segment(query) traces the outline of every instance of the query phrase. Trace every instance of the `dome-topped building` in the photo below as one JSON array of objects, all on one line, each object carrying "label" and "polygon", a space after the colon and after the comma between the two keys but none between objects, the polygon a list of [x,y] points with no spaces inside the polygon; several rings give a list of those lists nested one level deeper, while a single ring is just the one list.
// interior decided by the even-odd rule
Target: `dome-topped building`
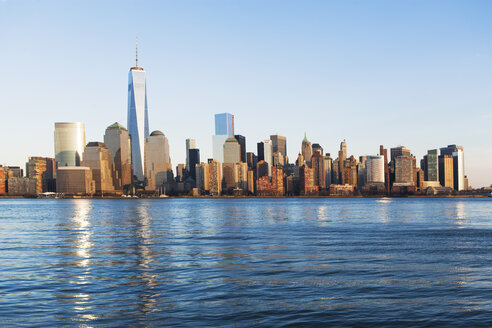
[{"label": "dome-topped building", "polygon": [[151,136],[165,136],[164,133],[158,130],[153,131],[150,135]]},{"label": "dome-topped building", "polygon": [[148,183],[145,190],[160,190],[163,188],[163,184],[172,180],[172,169],[169,151],[169,146],[168,141],[163,132],[155,129],[145,140],[144,173]]}]

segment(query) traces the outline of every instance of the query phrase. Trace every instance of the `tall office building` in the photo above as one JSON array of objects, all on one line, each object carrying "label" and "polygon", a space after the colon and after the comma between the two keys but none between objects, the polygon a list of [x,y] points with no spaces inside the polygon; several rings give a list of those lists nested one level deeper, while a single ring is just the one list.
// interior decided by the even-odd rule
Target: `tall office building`
[{"label": "tall office building", "polygon": [[273,148],[272,141],[268,139],[263,141],[264,149],[264,159],[267,164],[268,162],[268,168],[269,176],[271,179],[272,174],[273,156]]},{"label": "tall office building", "polygon": [[283,156],[283,160],[284,164],[287,164],[287,158],[288,160],[287,154],[286,141],[286,137],[284,136],[276,135],[272,135],[271,134],[270,139],[272,142],[272,146],[273,150],[272,150],[274,154],[278,152]]},{"label": "tall office building", "polygon": [[415,157],[407,156],[399,156],[394,159],[395,165],[395,181],[393,185],[404,186],[415,186],[414,175],[414,169],[416,165]]},{"label": "tall office building", "polygon": [[258,157],[252,152],[247,152],[247,155],[246,153],[248,167],[249,169],[254,170],[256,169],[256,164],[258,161]]},{"label": "tall office building", "polygon": [[204,192],[208,192],[209,190],[209,164],[207,163],[200,163],[195,166],[195,174],[196,178],[195,182],[196,188],[197,188]]},{"label": "tall office building", "polygon": [[442,155],[449,155],[453,157],[453,171],[454,189],[459,190],[457,191],[465,190],[465,182],[464,161],[464,157],[463,146],[449,145],[448,146],[440,149]]},{"label": "tall office building", "polygon": [[55,162],[53,158],[37,157],[29,157],[26,166],[26,175],[28,178],[32,178],[36,179],[36,193],[51,192],[55,192],[55,185],[54,174]]},{"label": "tall office building", "polygon": [[208,172],[209,181],[208,185],[209,187],[209,191],[210,195],[221,195],[222,191],[222,167],[221,163],[215,160],[211,159],[208,160],[208,164],[209,174]]},{"label": "tall office building", "polygon": [[386,192],[390,192],[390,176],[388,160],[387,149],[385,149],[383,145],[380,145],[380,151],[379,155],[384,157],[384,180],[386,191]]},{"label": "tall office building", "polygon": [[428,150],[427,155],[424,156],[424,167],[420,167],[424,170],[425,174],[425,181],[439,181],[439,169],[438,152],[437,148],[432,150]]},{"label": "tall office building", "polygon": [[439,180],[440,184],[442,187],[446,187],[455,188],[454,183],[454,163],[452,155],[440,155],[438,159],[439,165]]},{"label": "tall office building", "polygon": [[347,144],[345,140],[343,140],[340,145],[340,149],[338,153],[338,177],[337,179],[339,184],[347,184],[348,182],[347,170],[345,170],[345,162],[347,158]]},{"label": "tall office building", "polygon": [[186,139],[186,166],[187,168],[190,172],[191,173],[190,165],[189,152],[190,149],[196,149],[196,140],[194,139],[188,138],[190,139]]},{"label": "tall office building", "polygon": [[357,180],[357,187],[359,190],[363,188],[364,187],[366,183],[367,173],[367,166],[366,168],[367,160],[367,156],[360,156],[359,158],[359,162],[357,165],[357,175],[358,173]]},{"label": "tall office building", "polygon": [[411,152],[409,148],[402,146],[398,146],[390,149],[391,161],[393,164],[394,167],[394,162],[397,157],[404,156],[409,157],[411,156]]},{"label": "tall office building", "polygon": [[[305,132],[301,147],[302,154],[304,161],[306,161],[310,167],[310,163],[313,151],[312,150],[312,146],[311,142],[307,139],[306,133]],[[299,166],[302,166],[302,163],[299,163]]]},{"label": "tall office building", "polygon": [[383,185],[385,182],[385,163],[384,156],[378,155],[380,156],[367,156],[366,165],[366,184],[382,183]]},{"label": "tall office building", "polygon": [[234,115],[233,115],[229,113],[222,113],[220,114],[215,114],[215,135],[227,135],[229,139],[234,137]]},{"label": "tall office building", "polygon": [[146,73],[143,68],[138,66],[138,54],[137,52],[136,61],[136,66],[131,68],[129,72],[128,89],[128,102],[127,123],[129,134],[131,138],[132,161],[133,175],[138,181],[144,181],[144,168],[145,140],[149,135],[149,127],[146,82]]},{"label": "tall office building", "polygon": [[116,121],[115,123],[107,127],[104,137],[104,143],[111,153],[111,159],[113,183],[115,190],[121,191],[125,185],[130,185],[132,182],[131,159],[131,142],[128,130]]},{"label": "tall office building", "polygon": [[316,151],[313,155],[311,159],[311,163],[313,176],[313,184],[319,187],[320,191],[326,188],[326,177],[325,175],[326,173],[324,165],[325,165],[324,157],[320,151]]},{"label": "tall office building", "polygon": [[56,168],[66,166],[80,166],[80,162],[82,161],[83,154],[85,147],[85,128],[84,123],[77,122],[73,123],[63,122],[57,122],[55,125],[54,137],[55,155],[55,162]]},{"label": "tall office building", "polygon": [[224,156],[223,161],[225,163],[234,163],[239,162],[241,161],[240,152],[240,146],[238,142],[235,138],[228,138],[225,142],[223,146],[223,152]]},{"label": "tall office building", "polygon": [[145,178],[147,178],[147,182],[146,190],[163,190],[163,183],[168,182],[172,179],[172,167],[169,152],[169,146],[168,141],[164,134],[160,131],[154,131],[146,138],[145,149],[145,166],[144,164],[145,172]]},{"label": "tall office building", "polygon": [[240,146],[240,161],[245,163],[247,162],[246,155],[246,139],[244,136],[240,135],[235,135],[234,137],[238,142]]},{"label": "tall office building", "polygon": [[191,176],[196,183],[196,164],[197,166],[200,162],[200,154],[199,149],[194,148],[189,150],[189,161],[188,172],[189,170]]},{"label": "tall office building", "polygon": [[341,156],[338,156],[343,160],[347,159],[348,156],[347,145],[345,138],[341,143],[340,146],[340,152]]},{"label": "tall office building", "polygon": [[318,186],[314,185],[314,183],[313,170],[305,164],[299,168],[299,182],[300,194],[303,195],[308,195],[318,191]]},{"label": "tall office building", "polygon": [[111,153],[104,143],[100,142],[89,142],[85,148],[82,162],[80,166],[89,167],[92,173],[92,178],[95,182],[95,191],[100,193],[109,192],[113,192],[114,188],[112,179],[111,158]]},{"label": "tall office building", "polygon": [[223,113],[219,114],[215,114],[215,134],[213,137],[213,159],[217,161],[222,163],[224,159],[223,147],[225,142],[228,138],[234,138],[234,116],[229,113]]},{"label": "tall office building", "polygon": [[350,156],[350,158],[349,158],[344,161],[343,168],[342,183],[340,184],[348,184],[353,186],[357,186],[358,184],[358,178],[357,167],[358,163],[356,158],[354,156]]},{"label": "tall office building", "polygon": [[265,159],[264,152],[264,143],[262,142],[258,142],[257,145],[257,162],[266,160]]},{"label": "tall office building", "polygon": [[330,153],[326,153],[324,157],[324,161],[325,177],[325,186],[328,190],[332,182],[332,171],[333,161],[330,155]]},{"label": "tall office building", "polygon": [[455,189],[459,191],[461,191],[467,189],[466,183],[465,181],[466,177],[465,175],[464,160],[464,156],[463,147],[461,146],[457,146],[454,151],[453,153],[454,179]]}]

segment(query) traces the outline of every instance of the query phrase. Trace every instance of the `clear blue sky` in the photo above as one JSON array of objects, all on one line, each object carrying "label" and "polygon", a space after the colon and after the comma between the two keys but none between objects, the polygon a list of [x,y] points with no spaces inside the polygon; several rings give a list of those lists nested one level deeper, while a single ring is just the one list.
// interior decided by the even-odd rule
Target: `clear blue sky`
[{"label": "clear blue sky", "polygon": [[135,36],[139,37],[139,63],[147,72],[150,130],[162,130],[169,139],[173,165],[185,162],[185,138],[195,137],[203,160],[212,156],[213,114],[227,111],[235,114],[236,132],[246,136],[248,151],[256,151],[256,143],[276,133],[287,136],[288,155],[295,161],[305,130],[310,141],[320,143],[326,151],[336,155],[341,139],[347,139],[349,153],[355,156],[378,153],[380,143],[389,148],[400,144],[409,147],[419,161],[427,150],[455,143],[465,147],[465,171],[474,187],[492,184],[492,1],[252,1],[36,1],[0,0],[0,61],[2,68],[0,83],[0,164],[23,166],[28,156],[53,156],[53,130],[55,121],[80,121],[86,123],[87,141],[103,140],[104,129],[116,120],[126,126],[128,69],[134,64]]}]

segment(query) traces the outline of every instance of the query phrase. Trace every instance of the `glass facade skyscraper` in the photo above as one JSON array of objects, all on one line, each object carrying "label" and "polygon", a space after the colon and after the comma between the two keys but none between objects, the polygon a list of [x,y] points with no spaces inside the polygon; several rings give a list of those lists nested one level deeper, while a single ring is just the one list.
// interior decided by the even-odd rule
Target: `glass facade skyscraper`
[{"label": "glass facade skyscraper", "polygon": [[55,125],[54,139],[56,168],[66,166],[79,166],[82,159],[83,153],[85,146],[85,127],[84,123],[76,122],[73,123],[69,122],[57,122]]},{"label": "glass facade skyscraper", "polygon": [[144,156],[145,138],[149,137],[149,129],[148,112],[146,86],[146,74],[143,68],[138,67],[138,61],[136,67],[132,67],[129,72],[128,89],[128,131],[131,138],[132,158],[133,176],[139,181],[144,181]]},{"label": "glass facade skyscraper", "polygon": [[234,115],[233,115],[229,113],[222,113],[220,114],[215,114],[215,135],[227,135],[228,138],[234,138]]},{"label": "glass facade skyscraper", "polygon": [[224,153],[223,148],[225,141],[229,138],[234,138],[234,115],[227,113],[222,113],[220,114],[215,114],[215,134],[213,137],[213,159],[219,162],[224,162]]}]

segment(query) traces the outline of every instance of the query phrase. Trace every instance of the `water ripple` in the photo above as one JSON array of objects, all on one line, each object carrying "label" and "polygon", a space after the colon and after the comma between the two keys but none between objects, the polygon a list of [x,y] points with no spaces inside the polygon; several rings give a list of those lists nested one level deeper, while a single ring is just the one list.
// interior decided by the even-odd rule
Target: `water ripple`
[{"label": "water ripple", "polygon": [[147,327],[175,326],[194,327],[205,326],[228,327],[424,326],[490,326],[492,321],[492,203],[489,199],[181,199],[147,200],[0,200],[0,260],[0,315],[3,326],[113,327],[118,326]]}]

